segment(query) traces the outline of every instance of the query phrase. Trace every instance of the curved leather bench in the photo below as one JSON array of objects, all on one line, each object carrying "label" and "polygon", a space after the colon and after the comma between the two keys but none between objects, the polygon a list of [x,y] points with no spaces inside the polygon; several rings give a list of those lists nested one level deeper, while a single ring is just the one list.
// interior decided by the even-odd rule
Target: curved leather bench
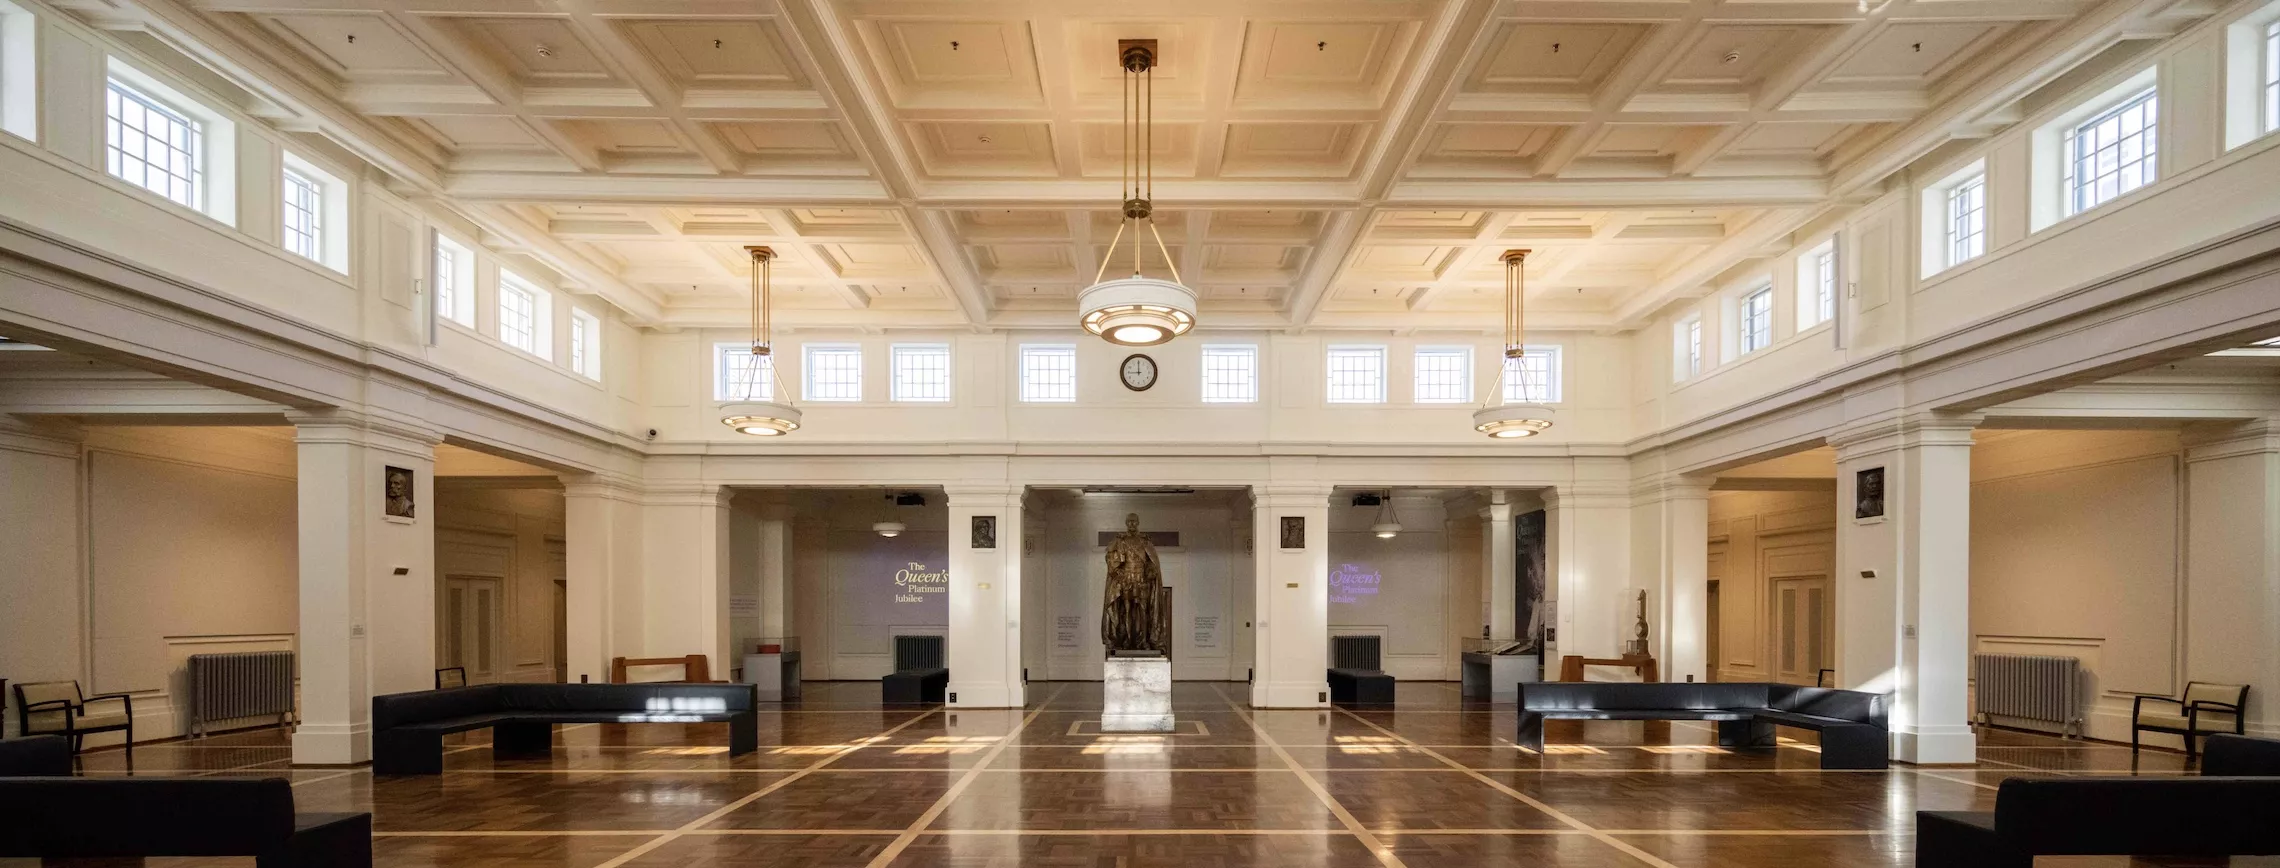
[{"label": "curved leather bench", "polygon": [[385,695],[373,697],[374,771],[379,774],[440,774],[445,734],[491,728],[495,757],[550,755],[553,725],[588,723],[665,723],[728,722],[732,755],[757,751],[756,687],[748,684],[642,683],[630,684],[536,684],[508,683]]},{"label": "curved leather bench", "polygon": [[1519,684],[1519,746],[1542,752],[1544,719],[1617,720],[1696,720],[1716,722],[1720,746],[1743,748],[1773,748],[1776,725],[1818,730],[1822,769],[1880,769],[1888,767],[1888,726],[1883,695],[1852,691],[1771,683],[1679,683],[1541,682]]}]

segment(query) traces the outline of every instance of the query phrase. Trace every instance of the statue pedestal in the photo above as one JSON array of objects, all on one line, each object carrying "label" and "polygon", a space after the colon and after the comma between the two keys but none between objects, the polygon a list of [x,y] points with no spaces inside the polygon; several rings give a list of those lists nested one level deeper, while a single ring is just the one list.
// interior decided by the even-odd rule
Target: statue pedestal
[{"label": "statue pedestal", "polygon": [[1111,656],[1104,661],[1104,705],[1101,724],[1102,732],[1171,732],[1174,727],[1171,699],[1172,667],[1169,657],[1125,657]]}]

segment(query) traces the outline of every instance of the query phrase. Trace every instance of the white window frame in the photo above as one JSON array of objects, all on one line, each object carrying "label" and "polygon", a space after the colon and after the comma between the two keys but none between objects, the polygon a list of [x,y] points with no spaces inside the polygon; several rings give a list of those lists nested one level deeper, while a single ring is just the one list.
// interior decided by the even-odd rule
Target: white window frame
[{"label": "white window frame", "polygon": [[[1564,348],[1559,345],[1525,345],[1523,358],[1516,359],[1507,357],[1503,360],[1504,366],[1502,403],[1557,404],[1563,400]],[[1523,364],[1541,368],[1543,372],[1543,386],[1539,394],[1529,395],[1521,376]]]},{"label": "white window frame", "polygon": [[[2158,181],[2160,132],[2158,86],[2148,86],[2108,105],[2089,117],[2070,125],[2063,140],[2062,189],[2067,216],[2086,213]],[[2116,154],[2116,166],[2109,172],[2091,162],[2110,149]],[[2136,160],[2124,159],[2126,139],[2137,137],[2140,144]],[[2110,143],[2096,132],[2111,122],[2118,139]],[[2114,191],[2101,197],[2099,191],[2101,180],[2114,179]],[[2131,167],[2138,169],[2137,183],[2124,186]],[[2133,118],[2142,124],[2136,132],[2122,132]]]},{"label": "white window frame", "polygon": [[[344,275],[348,272],[351,210],[349,206],[349,189],[339,176],[292,152],[282,152],[282,169],[280,173],[280,247]],[[313,254],[295,248],[290,241],[291,231],[286,227],[294,175],[312,185],[315,195],[316,219]]]},{"label": "white window frame", "polygon": [[[104,145],[102,149],[105,173],[127,186],[155,198],[204,215],[225,224],[235,225],[237,148],[235,125],[229,118],[174,85],[113,58],[108,59],[104,105],[98,113],[103,122]],[[114,87],[193,123],[198,132],[190,168],[196,175],[189,202],[129,179],[113,166],[111,139],[114,122],[108,107]]]},{"label": "white window frame", "polygon": [[[1017,371],[1019,400],[1024,403],[1074,403],[1077,399],[1077,368],[1076,347],[1072,344],[1021,344],[1018,349]],[[1053,367],[1065,367],[1066,382],[1045,379],[1042,375],[1048,372],[1046,366],[1049,361]],[[1059,369],[1050,373],[1059,374]]]},{"label": "white window frame", "polygon": [[30,141],[38,140],[39,70],[37,39],[38,19],[20,6],[0,0],[0,130]]},{"label": "white window frame", "polygon": [[[1413,404],[1447,404],[1470,403],[1476,399],[1472,392],[1475,348],[1470,346],[1417,346],[1413,352],[1412,367]],[[1457,383],[1427,383],[1429,358],[1435,365],[1454,360]]]},{"label": "white window frame", "polygon": [[1947,268],[1981,257],[1986,252],[1987,228],[1986,178],[1983,171],[1973,174],[1943,192],[1943,249]]},{"label": "white window frame", "polygon": [[1259,398],[1259,347],[1254,344],[1206,344],[1201,350],[1201,400],[1205,403],[1256,403]]},{"label": "white window frame", "polygon": [[2269,2],[2243,12],[2226,26],[2224,37],[2223,74],[2224,89],[2222,111],[2224,147],[2229,150],[2280,132],[2280,2]]},{"label": "white window frame", "polygon": [[1992,245],[1992,188],[1984,160],[1974,160],[1955,169],[1934,183],[1922,188],[1919,198],[1920,216],[1920,274],[1927,278],[1969,261],[1953,258],[1955,220],[1958,215],[1951,211],[1951,200],[1958,190],[1975,184],[1980,188],[1978,226],[1980,231],[1978,251],[1971,259],[1983,256]]},{"label": "white window frame", "polygon": [[436,305],[436,312],[440,319],[471,329],[476,325],[476,257],[471,247],[449,238],[438,231],[433,232],[430,263],[431,303]]},{"label": "white window frame", "polygon": [[[863,401],[865,370],[864,348],[858,343],[811,343],[802,346],[802,370],[803,392],[805,400],[812,402],[854,403]],[[821,360],[827,357],[837,360],[854,359],[853,376],[849,382],[830,384],[830,390],[819,388],[818,374],[827,372]]]},{"label": "white window frame", "polygon": [[[946,343],[913,343],[890,345],[890,400],[895,402],[918,403],[946,403],[951,401],[955,374],[954,359],[950,345]],[[934,357],[941,358],[941,378],[938,392],[934,391],[933,384],[918,381],[907,375],[916,373],[919,369],[905,365]]]},{"label": "white window frame", "polygon": [[[1325,351],[1325,401],[1331,404],[1386,404],[1389,371],[1387,346],[1382,345],[1332,345]],[[1342,358],[1366,359],[1375,357],[1375,384],[1361,384],[1361,390],[1341,397],[1337,361]]]},{"label": "white window frame", "polygon": [[573,306],[569,314],[568,366],[574,372],[588,379],[599,382],[602,378],[602,324],[599,317]]},{"label": "white window frame", "polygon": [[312,261],[322,262],[327,228],[325,187],[321,182],[289,165],[281,169],[281,220],[280,243],[289,252]]},{"label": "white window frame", "polygon": [[[537,283],[505,269],[498,271],[497,338],[503,344],[539,358],[551,361],[553,357],[552,336],[552,293]],[[530,303],[528,345],[518,342],[515,335],[509,331],[509,303],[513,297],[526,297]]]},{"label": "white window frame", "polygon": [[1736,306],[1736,332],[1738,355],[1746,355],[1772,346],[1774,331],[1774,307],[1771,284],[1764,284],[1741,295]]},{"label": "white window frame", "polygon": [[1796,331],[1801,332],[1814,328],[1834,318],[1838,269],[1835,240],[1830,239],[1800,255],[1797,260],[1796,307]]},{"label": "white window frame", "polygon": [[[2073,206],[2070,183],[2071,141],[2075,131],[2094,118],[2100,117],[2149,91],[2158,91],[2157,67],[2147,66],[2076,102],[2071,107],[2044,120],[2030,135],[2029,183],[2030,199],[2029,220],[2030,232],[2039,232],[2096,209],[2078,209]],[[2001,178],[1990,175],[1991,188],[2001,189]],[[2156,138],[2158,151],[2160,117],[2156,112]],[[2118,193],[2116,199],[2128,199],[2127,193]]]},{"label": "white window frame", "polygon": [[2262,69],[2261,82],[2261,134],[2280,132],[2280,17],[2265,24],[2260,56]]},{"label": "white window frame", "polygon": [[[775,400],[775,372],[773,356],[752,356],[750,344],[741,342],[731,343],[714,343],[713,352],[713,387],[714,400],[720,402],[753,401],[769,402]],[[748,371],[753,378],[747,391],[738,374]]]},{"label": "white window frame", "polygon": [[1703,341],[1703,325],[1701,315],[1695,314],[1684,318],[1674,324],[1672,335],[1674,379],[1683,382],[1697,378],[1703,373],[1705,360]]}]

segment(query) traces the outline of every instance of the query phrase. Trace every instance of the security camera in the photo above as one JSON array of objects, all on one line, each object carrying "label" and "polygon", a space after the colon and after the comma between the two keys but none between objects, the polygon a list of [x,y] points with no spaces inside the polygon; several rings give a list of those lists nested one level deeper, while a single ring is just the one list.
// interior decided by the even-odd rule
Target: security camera
[{"label": "security camera", "polygon": [[646,440],[654,441],[657,438],[659,433],[657,429],[651,428],[646,430]]}]

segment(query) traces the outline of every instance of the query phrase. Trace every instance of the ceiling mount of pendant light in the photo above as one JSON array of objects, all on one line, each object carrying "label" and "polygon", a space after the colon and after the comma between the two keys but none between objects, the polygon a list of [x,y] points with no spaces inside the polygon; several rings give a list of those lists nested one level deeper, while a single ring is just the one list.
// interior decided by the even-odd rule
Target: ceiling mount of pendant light
[{"label": "ceiling mount of pendant light", "polygon": [[[1196,323],[1197,293],[1181,283],[1177,269],[1152,219],[1152,72],[1157,62],[1157,41],[1152,39],[1119,40],[1119,64],[1123,71],[1123,197],[1119,229],[1104,256],[1093,285],[1078,293],[1080,324],[1089,332],[1117,345],[1150,346],[1165,343],[1192,330]],[[1145,244],[1141,234],[1143,224],[1163,257],[1170,280],[1148,277],[1141,272]],[[1132,273],[1128,278],[1106,279],[1108,268],[1118,255],[1118,245],[1128,228],[1132,234]]]},{"label": "ceiling mount of pendant light", "polygon": [[[754,385],[761,376],[761,359],[772,358],[772,307],[771,302],[773,249],[765,246],[750,246],[745,248],[751,257],[751,340],[752,370],[742,384],[743,394],[740,399],[720,404],[721,422],[739,433],[755,436],[782,436],[798,429],[801,424],[801,412],[788,400],[759,400],[752,396]],[[774,378],[774,365],[767,365],[769,377]],[[771,382],[771,395],[778,384]]]},{"label": "ceiling mount of pendant light", "polygon": [[1372,533],[1377,537],[1383,539],[1393,538],[1403,530],[1393,506],[1393,496],[1389,488],[1381,498],[1379,511],[1371,528]]},{"label": "ceiling mount of pendant light", "polygon": [[1534,402],[1536,395],[1524,395],[1525,401],[1518,403],[1504,403],[1504,379],[1512,374],[1512,360],[1525,358],[1525,258],[1530,251],[1525,249],[1508,249],[1501,258],[1505,265],[1505,287],[1504,346],[1497,379],[1480,408],[1473,413],[1476,431],[1497,439],[1519,439],[1539,434],[1551,427],[1552,408]]}]

